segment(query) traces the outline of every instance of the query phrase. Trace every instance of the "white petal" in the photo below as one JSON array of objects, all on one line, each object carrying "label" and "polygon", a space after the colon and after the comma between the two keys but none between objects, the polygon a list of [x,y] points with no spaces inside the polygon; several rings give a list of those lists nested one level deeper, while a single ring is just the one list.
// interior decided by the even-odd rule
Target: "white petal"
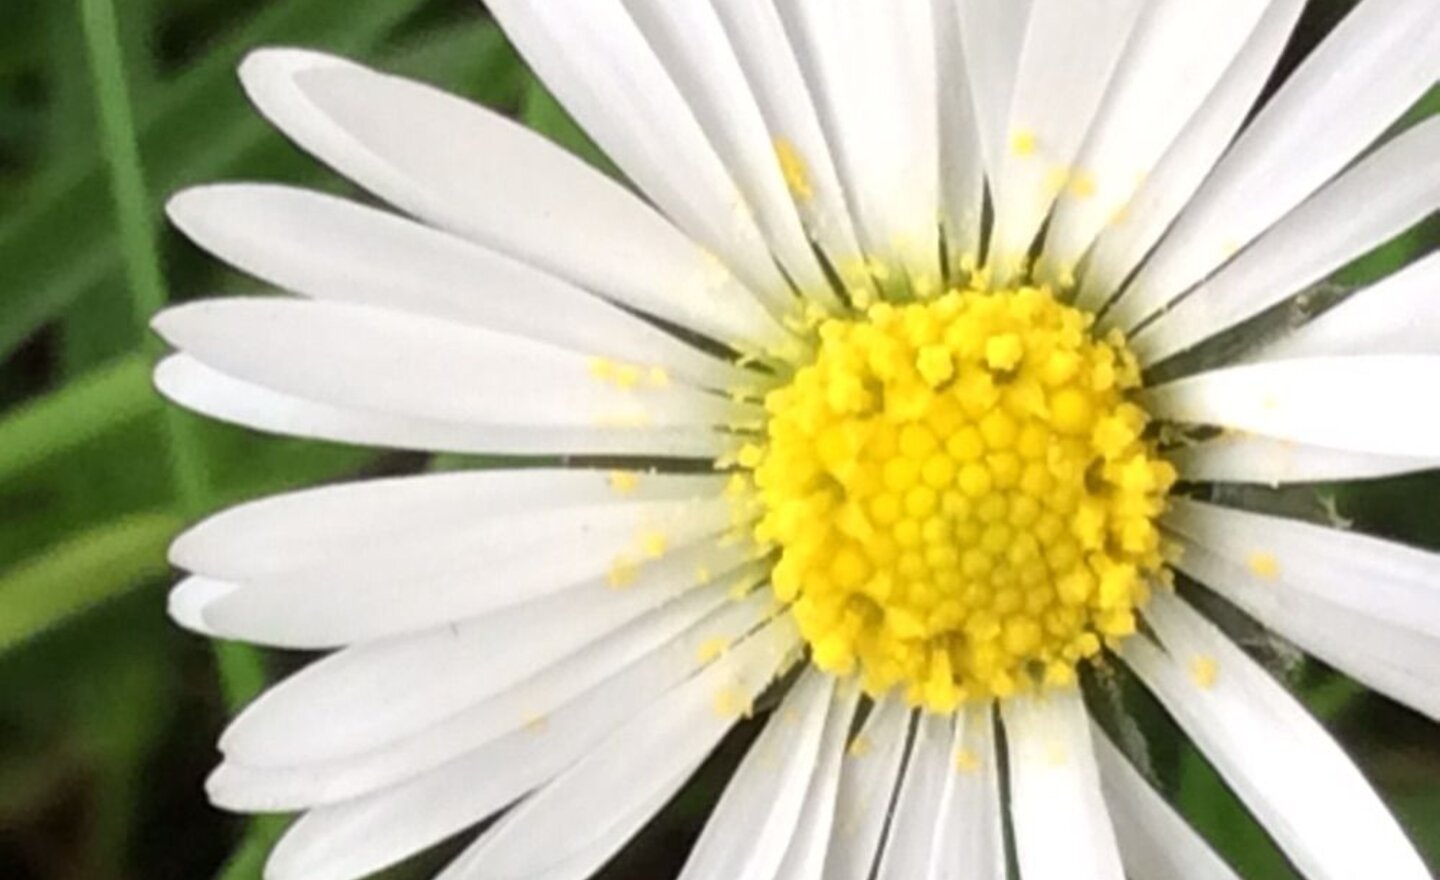
[{"label": "white petal", "polygon": [[1175,299],[1275,223],[1343,168],[1434,84],[1440,73],[1440,17],[1436,17],[1432,0],[1370,0],[1359,5],[1306,60],[1256,118],[1216,168],[1115,307],[1111,321],[1127,329]]},{"label": "white petal", "polygon": [[1197,190],[1238,131],[1272,73],[1305,6],[1307,0],[1270,0],[1259,22],[1216,86],[1119,214],[1112,218],[1085,262],[1076,303],[1095,312],[1110,299],[1157,242]]},{"label": "white petal", "polygon": [[829,305],[839,304],[799,220],[763,116],[720,19],[708,2],[674,3],[664,0],[625,0],[626,6],[678,88],[715,149],[735,179],[777,259],[803,294]]},{"label": "white petal", "polygon": [[1433,455],[1440,446],[1440,410],[1425,404],[1427,393],[1440,382],[1440,356],[1379,355],[1361,357],[1311,358],[1238,366],[1195,375],[1151,389],[1144,394],[1150,414],[1182,422],[1213,425],[1301,443],[1352,451],[1418,458]]},{"label": "white petal", "polygon": [[958,718],[951,753],[958,769],[949,774],[946,792],[942,800],[934,876],[946,880],[1004,880],[1008,876],[1003,827],[1003,808],[1000,795],[999,760],[995,745],[993,711],[990,706],[965,710]]},{"label": "white petal", "polygon": [[[683,685],[662,694],[646,693],[638,703],[611,693],[611,704],[591,705],[589,716],[521,732],[400,786],[351,801],[313,810],[293,825],[271,856],[266,875],[277,880],[350,880],[393,863],[486,817],[528,791],[559,775],[557,779],[491,829],[471,856],[481,855],[505,828],[538,811],[540,820],[563,820],[566,807],[581,812],[597,809],[622,816],[626,813],[616,794],[647,803],[657,787],[680,781],[735,719],[714,712],[709,704],[717,687],[734,687],[757,693],[771,679],[784,653],[794,645],[794,635],[782,619],[756,634]],[[569,832],[529,848],[534,858],[559,861],[605,833],[604,822],[590,821],[570,825]],[[597,783],[597,772],[628,770],[631,776],[602,794],[587,787],[573,802],[566,797],[577,783]],[[633,759],[644,756],[652,763],[636,766]]]},{"label": "white petal", "polygon": [[1264,360],[1337,355],[1390,354],[1440,354],[1440,268],[1440,251],[1430,255],[1364,290],[1353,293],[1339,304],[1262,350],[1257,357]]},{"label": "white petal", "polygon": [[1431,717],[1440,717],[1440,635],[1384,620],[1382,616],[1355,609],[1357,601],[1337,602],[1300,581],[1262,577],[1241,561],[1225,558],[1193,542],[1183,542],[1185,558],[1178,567],[1296,645],[1368,686]]},{"label": "white petal", "polygon": [[628,191],[547,140],[504,117],[424,85],[381,74],[331,56],[295,50],[268,50],[251,54],[240,69],[246,91],[263,113],[301,146],[393,204],[437,226],[457,232],[605,296],[729,343],[746,342],[758,346],[783,340],[786,334],[726,269]]},{"label": "white petal", "polygon": [[[940,829],[940,811],[948,780],[955,772],[951,748],[954,737],[954,717],[928,713],[921,715],[894,807],[876,876],[877,880],[931,880]],[[946,841],[945,846],[954,846],[954,841]]]},{"label": "white petal", "polygon": [[887,880],[1004,880],[1006,872],[997,758],[994,747],[992,709],[988,706],[963,710],[952,717],[927,714],[921,717],[890,825],[878,876]]},{"label": "white petal", "polygon": [[1257,483],[1275,486],[1279,484],[1364,479],[1401,474],[1440,467],[1440,452],[1427,457],[1397,456],[1339,450],[1238,433],[1227,433],[1215,438],[1167,452],[1166,457],[1186,480]]},{"label": "white petal", "polygon": [[[1144,613],[1169,654],[1140,637],[1127,640],[1121,654],[1177,720],[1304,875],[1315,880],[1350,880],[1357,877],[1383,877],[1398,880],[1427,880],[1430,874],[1383,803],[1341,749],[1282,687],[1209,622],[1172,595],[1157,592]],[[1197,663],[1208,667],[1205,675],[1194,675]]]},{"label": "white petal", "polygon": [[532,68],[576,120],[656,205],[696,240],[712,250],[774,308],[783,311],[791,302],[789,289],[773,261],[745,195],[725,167],[681,93],[619,0],[598,0],[564,8],[520,0],[498,0],[488,8]]},{"label": "white petal", "polygon": [[[433,534],[382,542],[301,569],[257,577],[238,590],[205,606],[203,622],[221,635],[268,645],[309,649],[337,647],[359,641],[421,631],[526,602],[587,583],[600,592],[642,577],[691,582],[697,567],[717,556],[716,543],[730,525],[731,513],[728,501],[644,502],[579,507],[522,514],[433,530]],[[652,558],[658,544],[666,551],[660,559]]]},{"label": "white petal", "polygon": [[982,155],[991,186],[998,179],[1010,146],[1009,116],[1022,49],[1034,0],[949,0],[955,5],[959,18],[962,47],[968,72]]},{"label": "white petal", "polygon": [[892,696],[873,706],[861,732],[850,746],[842,771],[832,835],[823,875],[828,880],[869,880],[876,862],[883,833],[902,770],[912,713],[899,699]]},{"label": "white petal", "polygon": [[[297,765],[357,755],[411,736],[515,687],[653,611],[674,602],[699,585],[690,580],[652,578],[623,591],[599,589],[587,584],[549,597],[413,636],[354,645],[316,662],[266,692],[233,721],[219,742],[225,757],[256,768]],[[729,571],[720,570],[727,582],[707,588],[706,611],[730,588]],[[752,586],[762,579],[760,570],[746,570],[743,586]]]},{"label": "white petal", "polygon": [[712,812],[681,873],[680,880],[773,880],[783,862],[790,839],[797,828],[810,786],[819,765],[828,715],[837,710],[834,678],[811,667],[803,675],[770,718],[759,738],[750,748]]},{"label": "white petal", "polygon": [[1440,123],[1439,119],[1419,124],[1382,147],[1329,184],[1278,223],[1235,260],[1131,338],[1132,350],[1144,361],[1157,362],[1256,315],[1433,215],[1440,204]]},{"label": "white petal", "polygon": [[810,88],[849,199],[861,239],[869,255],[907,270],[916,286],[939,284],[939,129],[934,29],[929,4],[921,2],[897,4],[884,0],[796,0],[778,6]]},{"label": "white petal", "polygon": [[1038,697],[1019,696],[1005,700],[1001,706],[1008,746],[1011,787],[1011,808],[1020,873],[1028,880],[1088,880],[1094,878],[1125,880],[1109,812],[1101,793],[1085,707],[1077,689]]},{"label": "white petal", "polygon": [[941,213],[951,271],[969,258],[979,262],[985,195],[985,169],[981,127],[978,118],[971,70],[966,56],[964,26],[961,0],[933,0],[932,5],[937,44],[936,50],[940,131]]},{"label": "white petal", "polygon": [[1007,124],[1006,150],[994,188],[995,222],[989,260],[996,272],[997,283],[1005,283],[1023,268],[1033,242],[1066,181],[1145,4],[1139,0],[1033,0]]},{"label": "white petal", "polygon": [[359,445],[428,452],[537,455],[556,454],[698,458],[714,460],[734,445],[721,434],[707,428],[657,428],[609,427],[546,428],[503,425],[475,425],[336,406],[281,393],[225,375],[185,355],[171,355],[157,367],[154,378],[158,390],[175,403],[207,416],[261,431]]},{"label": "white petal", "polygon": [[1050,226],[1043,257],[1044,268],[1054,272],[1072,273],[1100,231],[1123,209],[1208,96],[1250,36],[1268,4],[1262,0],[1213,0],[1201,4],[1188,0],[1158,0],[1145,6],[1075,165],[1077,180],[1060,196]]},{"label": "white petal", "polygon": [[1102,788],[1113,822],[1126,871],[1131,880],[1239,880],[1238,876],[1150,785],[1112,743],[1098,726],[1092,724],[1092,740]]},{"label": "white petal", "polygon": [[843,761],[860,697],[859,688],[843,682],[838,689],[835,704],[827,718],[817,765],[795,830],[782,863],[775,875],[776,880],[822,880],[828,846],[834,823]]},{"label": "white petal", "polygon": [[280,298],[203,300],[164,311],[152,321],[157,332],[173,345],[220,372],[285,393],[347,407],[464,423],[561,427],[699,425],[723,424],[735,405],[678,383],[657,386],[643,375],[634,387],[625,388],[598,371],[596,361],[546,344],[444,320],[365,307]]},{"label": "white petal", "polygon": [[[417,781],[418,786],[437,784],[450,772],[445,766],[465,756],[484,772],[493,774],[517,761],[533,762],[573,736],[573,730],[610,729],[708,663],[722,649],[750,632],[771,613],[771,598],[762,590],[741,601],[729,601],[724,583],[717,588],[694,591],[572,655],[531,678],[404,739],[349,756],[289,764],[309,748],[348,744],[344,735],[332,731],[290,730],[255,731],[244,757],[258,760],[257,766],[228,757],[206,783],[212,800],[226,808],[247,811],[295,810],[355,799],[425,776],[431,782]],[[509,782],[489,795],[497,807],[536,781],[526,768],[500,775]]]},{"label": "white petal", "polygon": [[[334,747],[324,734],[288,731],[304,741],[297,745],[285,741],[286,730],[255,731],[245,755],[261,758],[260,767],[228,757],[206,785],[213,800],[227,808],[254,811],[293,810],[357,799],[383,802],[385,789],[400,785],[406,790],[441,785],[456,761],[496,775],[502,787],[489,790],[493,810],[538,780],[525,769],[508,770],[510,762],[537,762],[554,771],[549,755],[571,748],[575,736],[589,730],[614,728],[650,701],[681,682],[763,621],[771,611],[759,592],[740,602],[725,602],[724,589],[695,591],[567,658],[526,681],[404,739],[349,756],[282,765],[272,762],[297,758],[307,749]],[[344,737],[329,736],[348,748]],[[351,815],[342,808],[334,816]]]},{"label": "white petal", "polygon": [[[511,811],[468,850],[442,877],[520,878],[540,873],[603,838],[613,842],[613,853],[639,825],[622,828],[623,835],[614,833],[634,803],[649,801],[658,790],[676,790],[686,775],[697,767],[793,654],[799,638],[787,616],[781,618],[683,685],[664,696],[550,784]],[[588,866],[594,871],[604,861]]]},{"label": "white petal", "polygon": [[1279,582],[1354,612],[1440,638],[1440,555],[1362,534],[1286,518],[1176,498],[1163,520],[1164,525],[1232,564],[1250,569],[1264,580]]},{"label": "white petal", "polygon": [[207,605],[241,588],[238,584],[201,577],[190,577],[183,580],[172,589],[168,597],[167,611],[172,620],[184,628],[209,636],[216,635],[203,623],[203,610]]},{"label": "white petal", "polygon": [[597,297],[541,271],[467,241],[398,216],[329,195],[274,185],[228,184],[191,188],[172,198],[167,207],[170,218],[189,238],[238,268],[285,289],[311,297],[423,314],[530,338],[573,350],[657,365],[700,384],[723,388],[742,380],[743,373]]},{"label": "white petal", "polygon": [[622,491],[616,490],[609,472],[576,468],[536,468],[440,473],[369,480],[290,492],[231,507],[206,519],[181,534],[171,545],[169,559],[176,567],[234,581],[285,573],[364,549],[376,542],[516,515],[616,502],[714,499],[724,491],[724,477],[713,475],[640,474]]},{"label": "white petal", "polygon": [[849,286],[864,283],[863,258],[836,166],[801,71],[779,13],[771,0],[722,0],[711,4],[721,20],[773,139],[777,157],[793,163],[787,183],[807,230]]}]

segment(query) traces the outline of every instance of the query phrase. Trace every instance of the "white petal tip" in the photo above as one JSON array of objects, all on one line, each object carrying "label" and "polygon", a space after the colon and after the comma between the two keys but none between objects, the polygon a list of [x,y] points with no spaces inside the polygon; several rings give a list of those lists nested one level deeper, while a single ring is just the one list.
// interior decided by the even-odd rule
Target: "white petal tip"
[{"label": "white petal tip", "polygon": [[215,601],[238,590],[240,585],[199,577],[190,577],[179,583],[171,592],[168,599],[168,614],[175,623],[194,632],[212,636],[216,634],[203,619],[205,608]]}]

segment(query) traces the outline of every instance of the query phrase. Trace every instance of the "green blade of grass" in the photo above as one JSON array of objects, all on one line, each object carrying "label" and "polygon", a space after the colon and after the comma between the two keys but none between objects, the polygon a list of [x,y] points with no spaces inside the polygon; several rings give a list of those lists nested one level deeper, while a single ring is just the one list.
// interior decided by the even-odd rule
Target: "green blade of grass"
[{"label": "green blade of grass", "polygon": [[126,517],[74,536],[59,547],[52,548],[35,560],[12,568],[0,581],[0,653],[4,653],[72,617],[167,573],[165,549],[183,521],[171,512],[152,512]]},{"label": "green blade of grass", "polygon": [[[423,0],[369,0],[352,4],[339,16],[331,0],[293,0],[266,6],[251,21],[170,82],[155,86],[153,99],[138,110],[137,128],[143,152],[155,170],[159,191],[168,191],[186,181],[212,176],[263,141],[266,126],[238,99],[233,70],[246,51],[258,45],[281,41],[311,44],[342,52],[369,50],[418,7]],[[6,266],[6,296],[0,299],[0,358],[8,355],[13,348],[120,267],[120,248],[106,217],[93,210],[104,198],[108,184],[100,156],[92,152],[65,158],[61,168],[32,187],[16,202],[22,206],[0,225],[0,265]]]}]

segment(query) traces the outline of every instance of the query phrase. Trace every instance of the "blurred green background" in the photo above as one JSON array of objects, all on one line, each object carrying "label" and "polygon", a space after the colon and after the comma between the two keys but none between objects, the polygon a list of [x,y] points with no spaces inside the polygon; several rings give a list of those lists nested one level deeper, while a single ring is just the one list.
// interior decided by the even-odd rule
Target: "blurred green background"
[{"label": "blurred green background", "polygon": [[[247,106],[232,73],[247,48],[280,43],[328,49],[446,87],[518,116],[603,165],[546,93],[532,80],[478,3],[455,0],[6,0],[0,36],[0,879],[257,878],[263,851],[283,820],[246,823],[208,808],[201,787],[223,719],[263,684],[304,659],[212,646],[172,628],[164,614],[164,593],[172,578],[163,551],[176,530],[210,510],[292,486],[425,468],[425,459],[265,437],[204,422],[161,406],[147,379],[157,349],[143,318],[162,302],[249,287],[165,229],[158,210],[165,195],[184,185],[218,179],[276,180],[341,191],[347,187],[269,130]],[[1434,865],[1440,865],[1440,744],[1435,726],[1317,666],[1294,663],[1288,673],[1379,785]],[[1192,817],[1249,878],[1292,876],[1269,843],[1187,746],[1156,751],[1155,772]],[[734,761],[755,731],[753,724],[738,730],[698,779],[606,872],[609,877],[671,877]],[[1362,528],[1421,544],[1440,547],[1440,478],[1422,476],[1319,492]],[[1437,244],[1432,222],[1346,271],[1350,284],[1380,275]],[[1292,66],[1351,4],[1346,0],[1314,0],[1285,63]],[[424,876],[445,853],[443,848],[388,877]]]}]

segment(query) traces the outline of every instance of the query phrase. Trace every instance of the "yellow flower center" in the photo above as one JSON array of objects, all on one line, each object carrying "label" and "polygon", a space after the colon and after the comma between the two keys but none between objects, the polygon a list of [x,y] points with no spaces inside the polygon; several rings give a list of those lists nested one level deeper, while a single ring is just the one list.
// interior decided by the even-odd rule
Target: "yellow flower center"
[{"label": "yellow flower center", "polygon": [[1028,287],[1003,291],[955,290],[921,303],[873,305],[860,318],[824,320],[813,359],[766,399],[766,439],[741,450],[760,506],[756,540],[780,551],[773,575],[774,591],[790,607],[817,666],[836,675],[857,675],[872,696],[900,686],[910,703],[943,713],[963,702],[1074,682],[1077,664],[1135,629],[1135,611],[1147,598],[1147,579],[1162,570],[1161,540],[1155,524],[1176,474],[1145,437],[1147,414],[1128,399],[1140,383],[1138,365],[1118,334],[1096,339],[1090,316],[1058,302],[1047,289]]}]

